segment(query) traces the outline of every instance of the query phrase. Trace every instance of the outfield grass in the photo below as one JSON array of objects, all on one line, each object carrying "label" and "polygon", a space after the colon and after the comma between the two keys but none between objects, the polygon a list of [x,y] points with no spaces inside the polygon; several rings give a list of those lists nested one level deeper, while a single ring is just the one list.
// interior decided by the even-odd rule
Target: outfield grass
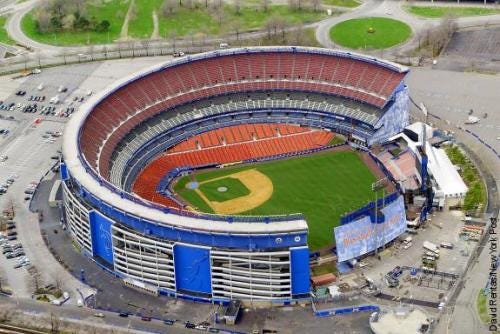
[{"label": "outfield grass", "polygon": [[96,17],[97,21],[106,20],[110,21],[110,27],[108,32],[81,32],[77,31],[69,32],[39,33],[36,28],[35,13],[36,9],[30,12],[23,17],[21,24],[23,32],[30,38],[42,43],[54,45],[65,46],[91,44],[105,44],[113,41],[119,37],[122,25],[128,9],[129,2],[121,0],[104,1],[99,5],[91,5],[87,6],[88,17]]},{"label": "outfield grass", "polygon": [[2,43],[11,45],[15,44],[15,41],[10,38],[5,27],[7,21],[7,17],[3,16],[1,16],[0,19],[0,42]]},{"label": "outfield grass", "polygon": [[201,211],[211,213],[213,212],[196,192],[185,187],[186,183],[193,178],[199,182],[225,176],[248,169],[256,169],[270,178],[273,184],[274,191],[270,199],[259,207],[240,214],[245,215],[271,215],[297,213],[303,213],[308,221],[309,231],[309,239],[308,244],[311,249],[316,249],[333,243],[333,227],[338,226],[341,215],[354,210],[374,199],[374,195],[371,189],[371,184],[376,178],[362,161],[356,152],[347,151],[327,152],[305,157],[235,167],[201,172],[181,179],[174,186],[174,190],[185,200]]},{"label": "outfield grass", "polygon": [[[232,199],[250,194],[250,192],[240,180],[229,177],[216,180],[202,184],[199,187],[200,191],[211,201],[223,202]],[[218,191],[218,187],[226,187],[228,191],[222,192]]]},{"label": "outfield grass", "polygon": [[361,2],[354,0],[323,0],[322,3],[326,5],[327,5],[352,8],[357,7],[361,4]]},{"label": "outfield grass", "polygon": [[[336,44],[353,49],[384,49],[401,43],[407,40],[411,34],[411,29],[406,23],[393,19],[377,17],[369,17],[367,18],[353,19],[342,22],[332,27],[330,31],[330,37]],[[373,32],[368,31],[373,28]]]},{"label": "outfield grass", "polygon": [[470,7],[452,7],[416,6],[405,6],[406,10],[412,14],[423,17],[432,18],[439,18],[448,15],[459,17],[474,16],[497,14],[500,14],[500,9],[492,8]]}]

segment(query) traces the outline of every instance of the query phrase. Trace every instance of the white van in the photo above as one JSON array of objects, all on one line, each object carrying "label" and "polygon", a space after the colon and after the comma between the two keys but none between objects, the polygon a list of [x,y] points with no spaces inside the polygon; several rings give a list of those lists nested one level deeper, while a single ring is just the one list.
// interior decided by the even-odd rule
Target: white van
[{"label": "white van", "polygon": [[229,44],[227,43],[220,43],[219,48],[221,49],[225,49],[229,48]]},{"label": "white van", "polygon": [[413,237],[409,236],[407,237],[403,240],[403,244],[408,244],[412,242],[412,238]]}]

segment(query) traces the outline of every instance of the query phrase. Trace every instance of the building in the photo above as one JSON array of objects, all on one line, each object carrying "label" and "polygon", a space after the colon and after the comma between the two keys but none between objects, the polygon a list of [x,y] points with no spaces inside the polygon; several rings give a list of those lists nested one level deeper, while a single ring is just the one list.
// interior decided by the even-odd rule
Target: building
[{"label": "building", "polygon": [[352,53],[312,48],[286,47],[260,47],[222,50],[185,57],[127,77],[92,97],[68,123],[65,133],[63,149],[64,162],[61,167],[65,214],[70,233],[83,252],[130,284],[153,294],[157,293],[198,300],[225,302],[236,299],[280,303],[292,303],[309,297],[309,250],[307,245],[308,227],[303,215],[260,217],[223,216],[194,213],[183,209],[173,200],[165,197],[161,203],[140,197],[132,191],[134,182],[142,168],[168,148],[198,134],[225,126],[251,123],[296,124],[331,130],[345,135],[353,142],[364,147],[383,141],[401,131],[408,123],[408,90],[403,81],[409,69],[392,63]]}]

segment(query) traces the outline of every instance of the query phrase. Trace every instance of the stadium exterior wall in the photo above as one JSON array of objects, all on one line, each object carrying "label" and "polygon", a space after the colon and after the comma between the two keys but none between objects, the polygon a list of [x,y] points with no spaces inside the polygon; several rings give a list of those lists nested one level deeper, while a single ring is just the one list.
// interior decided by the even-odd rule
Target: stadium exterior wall
[{"label": "stadium exterior wall", "polygon": [[132,224],[128,219],[116,220],[107,215],[103,211],[81,197],[72,185],[73,181],[68,179],[63,182],[66,223],[73,239],[80,247],[86,253],[120,277],[134,280],[148,285],[150,289],[156,289],[161,293],[177,296],[189,297],[222,302],[235,299],[281,303],[289,303],[309,296],[309,253],[306,241],[306,230],[301,234],[288,234],[270,233],[262,235],[226,235],[205,234],[193,231],[177,231],[177,237],[162,237],[158,230],[148,230],[146,222]]}]

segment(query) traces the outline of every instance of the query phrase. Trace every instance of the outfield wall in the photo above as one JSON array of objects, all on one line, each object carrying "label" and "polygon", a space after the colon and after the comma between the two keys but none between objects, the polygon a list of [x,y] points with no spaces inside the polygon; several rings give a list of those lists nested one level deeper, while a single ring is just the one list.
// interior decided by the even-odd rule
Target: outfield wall
[{"label": "outfield wall", "polygon": [[375,221],[372,214],[368,214],[347,224],[334,228],[338,261],[341,262],[357,258],[378,248],[393,240],[406,231],[406,216],[403,196],[399,196],[396,200],[380,210],[383,215],[381,219],[379,215]]}]

